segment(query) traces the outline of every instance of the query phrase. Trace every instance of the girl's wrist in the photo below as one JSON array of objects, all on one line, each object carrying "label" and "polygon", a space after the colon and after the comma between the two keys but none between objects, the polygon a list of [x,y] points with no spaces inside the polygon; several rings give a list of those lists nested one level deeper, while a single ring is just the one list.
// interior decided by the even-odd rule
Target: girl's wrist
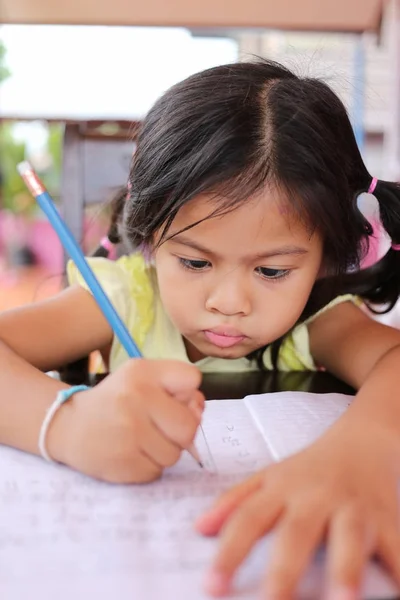
[{"label": "girl's wrist", "polygon": [[71,446],[74,442],[73,438],[74,424],[76,417],[76,406],[75,395],[69,400],[61,405],[55,414],[48,428],[46,439],[46,448],[51,459],[62,464],[69,465],[69,454]]}]

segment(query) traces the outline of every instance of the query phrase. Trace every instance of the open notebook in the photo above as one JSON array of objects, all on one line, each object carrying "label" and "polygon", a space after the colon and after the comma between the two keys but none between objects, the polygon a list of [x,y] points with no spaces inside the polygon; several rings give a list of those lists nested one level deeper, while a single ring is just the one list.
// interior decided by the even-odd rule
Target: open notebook
[{"label": "open notebook", "polygon": [[[201,579],[216,547],[216,540],[200,538],[192,529],[193,520],[224,489],[265,465],[296,451],[316,438],[348,408],[351,397],[330,394],[314,395],[298,392],[250,396],[242,400],[211,401],[207,403],[203,424],[196,443],[206,467],[203,472],[186,452],[176,467],[167,471],[162,479],[154,484],[137,486],[114,486],[97,482],[60,466],[47,465],[41,459],[23,454],[8,448],[0,448],[0,597],[9,600],[32,598],[43,600],[133,600],[206,600],[201,588]],[[237,577],[234,598],[254,600],[258,597],[257,586],[268,558],[272,540],[268,537],[260,543]],[[365,598],[394,598],[398,594],[389,579],[376,564],[370,564],[365,579]],[[299,598],[321,599],[322,558],[320,554],[304,578]]]}]

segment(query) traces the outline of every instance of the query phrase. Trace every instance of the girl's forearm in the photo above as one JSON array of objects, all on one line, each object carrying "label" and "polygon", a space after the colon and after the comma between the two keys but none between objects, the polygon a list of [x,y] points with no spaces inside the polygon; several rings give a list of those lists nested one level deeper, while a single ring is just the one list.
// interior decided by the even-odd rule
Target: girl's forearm
[{"label": "girl's forearm", "polygon": [[396,346],[386,353],[376,364],[359,390],[350,408],[341,420],[344,423],[353,420],[354,425],[358,427],[365,425],[375,425],[383,427],[386,435],[391,436],[399,451],[400,457],[400,346]]},{"label": "girl's forearm", "polygon": [[[68,386],[52,378],[38,370],[15,354],[7,345],[0,341],[0,444],[8,445],[28,452],[38,454],[38,439],[40,428],[47,410],[55,398],[58,391]],[[56,414],[48,435],[47,442],[50,450],[52,445],[52,438],[63,434],[59,429],[58,413]],[[62,412],[68,411],[68,407],[64,406]]]}]

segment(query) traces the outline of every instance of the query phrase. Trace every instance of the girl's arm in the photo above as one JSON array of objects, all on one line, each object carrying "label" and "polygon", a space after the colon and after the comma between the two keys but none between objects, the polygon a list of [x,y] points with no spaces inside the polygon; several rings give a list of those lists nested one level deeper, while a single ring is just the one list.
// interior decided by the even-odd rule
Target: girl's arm
[{"label": "girl's arm", "polygon": [[400,332],[373,320],[351,303],[343,303],[317,318],[309,327],[311,351],[316,361],[338,377],[356,388],[358,392],[350,410],[345,414],[344,418],[352,418],[356,415],[364,419],[373,419],[395,432],[400,444],[400,402],[398,394],[400,387]]},{"label": "girl's arm", "polygon": [[[55,398],[58,390],[68,386],[45,375],[42,371],[52,370],[109,344],[112,339],[112,333],[107,322],[90,294],[81,287],[68,289],[49,300],[2,313],[0,317],[0,444],[10,445],[29,452],[37,453],[38,433],[46,411]],[[62,433],[58,426],[58,414],[49,430],[48,445],[51,451],[53,435],[60,442]],[[62,411],[66,417],[69,409],[67,404]]]},{"label": "girl's arm", "polygon": [[[56,397],[57,392],[67,386],[41,372],[18,356],[7,346],[0,341],[0,444],[8,445],[30,453],[38,453],[38,436],[46,411]],[[49,451],[54,458],[58,458],[53,450],[52,437],[56,437],[58,443],[62,444],[62,429],[58,428],[60,415],[56,414],[47,438],[47,446]],[[67,403],[62,411],[65,416],[69,408]]]},{"label": "girl's arm", "polygon": [[[88,475],[112,482],[135,483],[150,481],[160,476],[164,468],[173,465],[179,458],[183,450],[189,448],[193,441],[200,422],[205,399],[198,390],[201,375],[194,366],[176,361],[129,360],[119,369],[94,388],[75,395],[57,411],[48,430],[46,445],[50,457]],[[37,454],[39,432],[47,409],[55,399],[58,391],[67,386],[43,373],[94,351],[109,346],[112,340],[112,333],[107,323],[90,294],[81,288],[72,288],[51,300],[0,315],[0,443]]]},{"label": "girl's arm", "polygon": [[109,325],[91,294],[81,287],[77,286],[68,289],[50,299],[5,312],[0,315],[0,340],[27,362],[42,371],[50,371],[84,356],[95,350],[102,349],[112,342],[113,334]]}]

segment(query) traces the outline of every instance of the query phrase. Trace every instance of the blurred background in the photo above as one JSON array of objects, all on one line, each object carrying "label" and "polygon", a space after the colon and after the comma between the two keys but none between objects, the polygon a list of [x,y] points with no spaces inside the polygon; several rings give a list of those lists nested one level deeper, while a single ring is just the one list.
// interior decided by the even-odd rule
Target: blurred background
[{"label": "blurred background", "polygon": [[[55,235],[39,212],[16,171],[17,162],[28,158],[38,171],[74,233],[88,254],[96,248],[107,227],[109,212],[106,203],[126,179],[134,146],[135,130],[152,103],[172,84],[201,69],[258,55],[278,60],[301,74],[321,77],[333,86],[347,106],[358,141],[370,172],[381,179],[400,180],[400,0],[280,0],[249,0],[245,1],[201,0],[149,0],[144,7],[131,0],[98,1],[72,0],[62,6],[49,0],[3,0],[0,14],[0,310],[48,296],[63,287],[64,255]],[[372,263],[385,248],[385,239],[380,237],[374,201],[365,195],[359,201],[376,228],[377,236],[366,262]],[[392,323],[400,323],[392,314]]]}]

